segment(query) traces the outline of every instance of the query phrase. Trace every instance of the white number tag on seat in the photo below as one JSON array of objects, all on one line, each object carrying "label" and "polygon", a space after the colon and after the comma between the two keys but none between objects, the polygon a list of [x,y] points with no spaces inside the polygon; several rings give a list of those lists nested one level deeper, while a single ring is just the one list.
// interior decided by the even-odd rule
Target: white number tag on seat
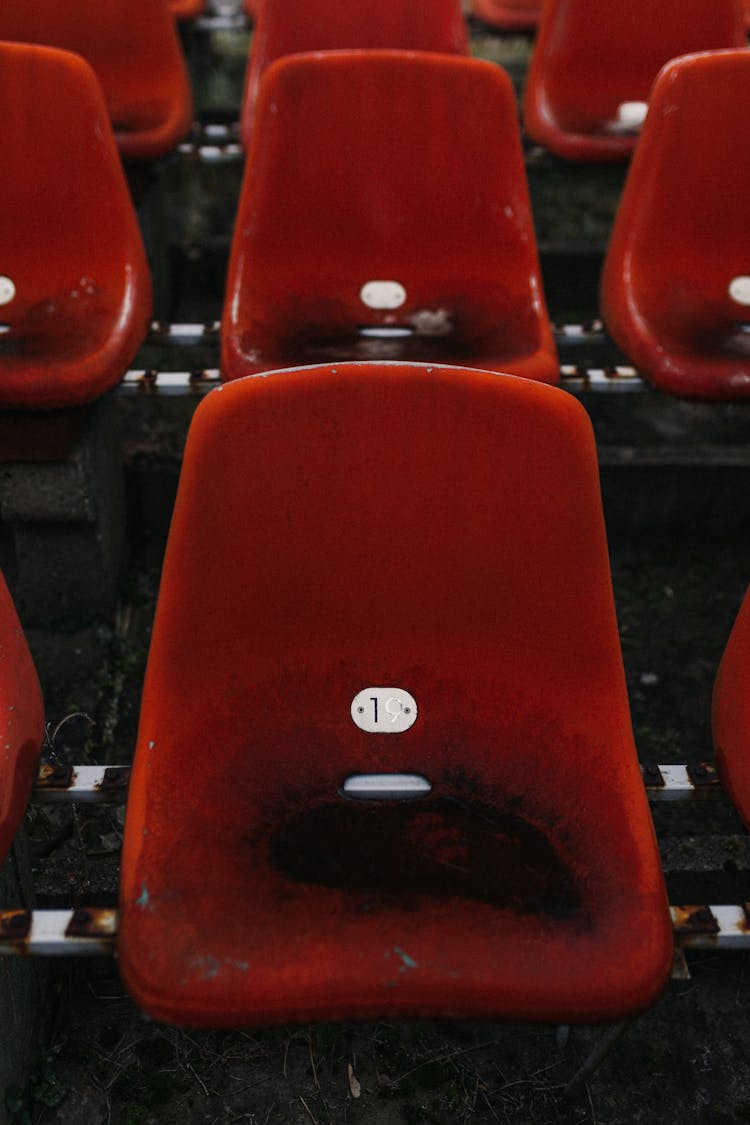
[{"label": "white number tag on seat", "polygon": [[362,690],[354,698],[351,705],[352,719],[359,728],[370,733],[402,733],[413,725],[417,717],[417,705],[413,696],[405,689],[393,687],[370,687]]}]

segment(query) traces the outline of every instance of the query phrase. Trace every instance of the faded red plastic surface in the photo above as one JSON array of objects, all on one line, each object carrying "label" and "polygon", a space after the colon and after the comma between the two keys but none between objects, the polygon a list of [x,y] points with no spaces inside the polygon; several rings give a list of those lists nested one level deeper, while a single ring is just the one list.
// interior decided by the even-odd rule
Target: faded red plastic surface
[{"label": "faded red plastic surface", "polygon": [[182,20],[194,19],[202,15],[205,10],[205,0],[168,0],[170,9],[176,18]]},{"label": "faded red plastic surface", "polygon": [[541,0],[472,0],[471,10],[473,15],[491,26],[506,30],[532,30],[537,26],[542,6]]},{"label": "faded red plastic surface", "polygon": [[43,736],[44,716],[40,686],[29,650],[12,601],[3,577],[0,572],[0,862],[6,857],[23,816],[37,771]]},{"label": "faded red plastic surface", "polygon": [[722,780],[746,827],[750,830],[750,591],[746,595],[733,628],[719,667],[713,694],[713,736],[716,759]]},{"label": "faded red plastic surface", "polygon": [[[554,382],[560,373],[543,295],[512,87],[507,76],[495,64],[440,54],[387,51],[293,55],[272,63],[261,84],[253,143],[248,156],[228,274],[222,338],[222,374],[226,380],[269,369],[333,359],[389,359],[463,363]],[[369,308],[360,293],[369,281],[393,281],[405,289],[403,304],[392,308]]]},{"label": "faded red plastic surface", "polygon": [[619,110],[628,103],[648,101],[652,84],[662,66],[674,57],[690,52],[745,46],[746,34],[739,0],[662,0],[657,17],[651,0],[550,0],[544,6],[524,93],[523,106],[524,124],[529,136],[562,157],[577,160],[618,160],[630,157],[639,134],[638,125],[629,126],[627,110]]},{"label": "faded red plastic surface", "polygon": [[252,20],[255,19],[260,5],[260,0],[243,0],[243,9],[248,18]]},{"label": "faded red plastic surface", "polygon": [[120,379],[146,334],[151,310],[151,283],[140,233],[99,86],[89,65],[73,53],[32,46],[0,43],[0,134],[2,207],[0,211],[0,295],[0,409],[46,409],[71,406],[92,400]]},{"label": "faded red plastic surface", "polygon": [[165,0],[26,0],[4,0],[0,6],[0,40],[42,44],[62,48],[81,54],[92,66],[102,87],[119,150],[125,159],[154,159],[171,150],[190,128],[192,121],[192,101],[189,79],[173,17]]},{"label": "faded red plastic surface", "polygon": [[665,67],[654,89],[652,104],[621,200],[603,272],[601,301],[606,328],[646,378],[671,393],[698,398],[736,399],[750,397],[750,228],[747,203],[750,178],[750,130],[747,108],[750,97],[750,53],[744,50],[684,56]]},{"label": "faded red plastic surface", "polygon": [[468,54],[468,38],[460,0],[431,0],[427,6],[423,0],[380,0],[376,3],[354,3],[350,0],[268,0],[259,12],[249,62],[243,100],[241,132],[244,145],[249,145],[260,79],[273,61],[290,54],[324,50],[351,49],[397,49]]},{"label": "faded red plastic surface", "polygon": [[[157,1018],[204,1026],[392,1015],[486,1016],[561,1021],[615,1019],[652,1002],[671,967],[671,930],[651,821],[634,749],[611,589],[593,436],[585,411],[570,395],[532,381],[449,367],[369,363],[288,370],[223,386],[200,404],[189,436],[153,632],[127,816],[121,895],[120,965],[136,1001]],[[403,734],[366,734],[350,718],[353,697],[370,686],[403,687],[417,700],[418,721]],[[434,787],[425,801],[360,803],[338,795],[351,774],[403,771],[421,773]]]}]

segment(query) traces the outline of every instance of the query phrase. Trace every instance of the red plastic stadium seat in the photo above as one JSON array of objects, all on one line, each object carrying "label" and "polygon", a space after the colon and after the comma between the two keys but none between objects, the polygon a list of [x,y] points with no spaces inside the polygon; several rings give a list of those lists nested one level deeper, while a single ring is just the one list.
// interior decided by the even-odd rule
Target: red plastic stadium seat
[{"label": "red plastic stadium seat", "polygon": [[42,44],[66,49],[80,54],[91,64],[102,86],[118,147],[123,158],[136,160],[156,158],[168,152],[189,130],[192,120],[192,103],[189,79],[173,17],[165,0],[31,0],[2,0],[0,7],[0,40]]},{"label": "red plastic stadium seat", "polygon": [[472,14],[476,17],[489,25],[505,30],[513,31],[532,30],[537,26],[542,6],[542,0],[472,0]]},{"label": "red plastic stadium seat", "polygon": [[524,124],[529,136],[561,157],[578,160],[627,160],[635,146],[654,79],[661,67],[674,57],[690,52],[744,46],[746,34],[739,0],[662,0],[657,9],[650,0],[547,0],[541,18],[523,99]]},{"label": "red plastic stadium seat", "polygon": [[30,653],[10,595],[0,572],[0,863],[6,857],[23,816],[36,774],[44,730],[44,715],[40,687]]},{"label": "red plastic stadium seat", "polygon": [[180,20],[187,20],[194,19],[202,15],[205,9],[205,0],[168,0],[170,10],[175,17]]},{"label": "red plastic stadium seat", "polygon": [[741,816],[746,827],[750,830],[750,692],[748,688],[750,681],[750,590],[745,597],[722,658],[714,688],[713,701],[713,735],[716,760],[724,784]]},{"label": "red plastic stadium seat", "polygon": [[750,97],[750,52],[743,50],[700,54],[677,59],[663,70],[655,87],[650,111],[629,174],[615,224],[602,278],[602,310],[608,330],[644,376],[667,391],[690,397],[732,399],[750,397],[750,227],[748,223],[747,186],[750,176],[750,127],[746,108]]},{"label": "red plastic stadium seat", "polygon": [[508,77],[494,64],[442,54],[387,51],[291,55],[272,64],[261,83],[253,141],[240,200],[228,278],[222,337],[223,377],[227,379],[276,368],[331,359],[392,359],[464,363],[553,382],[558,379],[558,365],[544,303],[512,88]]},{"label": "red plastic stadium seat", "polygon": [[0,133],[2,204],[0,215],[0,409],[47,409],[89,402],[120,379],[147,332],[151,307],[151,282],[140,233],[98,82],[88,63],[72,53],[40,47],[0,43]]},{"label": "red plastic stadium seat", "polygon": [[267,0],[259,13],[249,61],[243,103],[241,135],[246,146],[250,141],[259,83],[268,66],[276,59],[292,54],[311,51],[345,49],[399,49],[468,54],[468,39],[460,0],[430,0],[429,6],[422,0],[380,0],[376,3],[357,4],[349,0]]},{"label": "red plastic stadium seat", "polygon": [[[583,407],[562,391],[526,380],[443,366],[362,363],[292,369],[223,386],[200,404],[187,444],[152,638],[128,808],[121,888],[120,965],[136,1001],[156,1018],[208,1027],[388,1015],[471,1016],[568,1021],[618,1018],[651,1003],[671,970],[671,932],[655,839],[634,749],[608,567],[593,435]],[[405,774],[417,776],[422,796],[394,799]]]}]

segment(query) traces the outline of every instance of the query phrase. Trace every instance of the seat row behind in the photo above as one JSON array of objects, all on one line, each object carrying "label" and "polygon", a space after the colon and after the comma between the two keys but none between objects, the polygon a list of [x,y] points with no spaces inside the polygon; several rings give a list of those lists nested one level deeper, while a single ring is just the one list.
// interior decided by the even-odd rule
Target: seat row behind
[{"label": "seat row behind", "polygon": [[[253,143],[245,172],[228,275],[222,335],[223,378],[329,359],[392,359],[458,363],[554,382],[559,370],[544,300],[511,83],[494,64],[445,54],[356,51],[294,55],[275,61],[262,80]],[[96,78],[76,55],[40,47],[0,44],[0,80],[5,101],[20,108],[0,121],[5,205],[0,220],[4,257],[0,271],[0,408],[50,409],[86,402],[120,380],[146,334],[150,313],[150,285],[144,252]],[[743,108],[750,93],[750,53],[743,50],[689,55],[670,64],[660,78],[620,208],[603,277],[602,304],[608,329],[646,377],[668,390],[696,398],[741,398],[750,395],[750,248],[744,203],[750,149],[737,142],[747,129]]]}]

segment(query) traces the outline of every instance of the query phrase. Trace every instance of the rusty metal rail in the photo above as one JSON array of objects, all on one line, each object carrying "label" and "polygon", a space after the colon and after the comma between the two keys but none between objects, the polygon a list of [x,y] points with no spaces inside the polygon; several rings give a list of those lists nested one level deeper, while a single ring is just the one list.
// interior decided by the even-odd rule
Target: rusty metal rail
[{"label": "rusty metal rail", "polygon": [[[118,915],[115,909],[85,907],[72,910],[0,910],[0,955],[84,956],[113,954],[116,946]],[[684,979],[689,973],[683,951],[707,949],[727,951],[750,949],[750,903],[710,905],[674,905],[670,907],[676,951],[674,977]],[[58,763],[41,765],[32,798],[34,803],[69,802],[94,803],[125,803],[131,766],[62,765]],[[696,765],[641,764],[642,779],[651,801],[691,800],[718,795],[723,790],[715,768],[710,762]]]},{"label": "rusty metal rail", "polygon": [[130,766],[67,765],[58,763],[42,765],[39,771],[32,798],[35,803],[81,802],[86,803],[122,803],[126,802],[130,773]]},{"label": "rusty metal rail", "polygon": [[750,948],[750,902],[738,905],[704,905],[670,906],[675,944],[681,950],[702,949],[740,950]]},{"label": "rusty metal rail", "polygon": [[[113,955],[117,940],[118,912],[113,909],[81,907],[72,910],[0,910],[0,955],[29,955],[55,957]],[[733,951],[750,949],[750,903],[738,905],[695,905],[670,907],[676,951],[705,950]],[[685,974],[678,958],[675,976]]]},{"label": "rusty metal rail", "polygon": [[[153,321],[150,326],[147,343],[161,345],[176,343],[183,346],[214,341],[218,341],[221,328],[220,321],[173,323],[162,321]],[[558,324],[553,326],[555,340],[559,345],[604,344],[607,339],[602,321],[598,319],[578,324]]]},{"label": "rusty metal rail", "polygon": [[[218,368],[200,368],[192,370],[171,372],[145,369],[136,369],[128,371],[115,391],[120,395],[147,394],[174,395],[203,395],[220,384],[220,373]],[[580,365],[561,365],[561,387],[573,393],[591,392],[620,393],[626,392],[646,394],[651,392],[651,388],[645,383],[634,368],[623,365],[608,367],[587,367]]]},{"label": "rusty metal rail", "polygon": [[12,910],[0,911],[0,955],[75,956],[108,955],[114,952],[117,930],[117,910],[84,907],[71,910]]},{"label": "rusty metal rail", "polygon": [[[126,802],[131,766],[71,765],[57,763],[41,765],[32,796],[33,803],[81,802],[86,803],[122,803]],[[653,801],[670,801],[702,798],[718,794],[722,790],[715,767],[708,762],[696,765],[663,765],[641,764],[641,771],[649,799]]]}]

